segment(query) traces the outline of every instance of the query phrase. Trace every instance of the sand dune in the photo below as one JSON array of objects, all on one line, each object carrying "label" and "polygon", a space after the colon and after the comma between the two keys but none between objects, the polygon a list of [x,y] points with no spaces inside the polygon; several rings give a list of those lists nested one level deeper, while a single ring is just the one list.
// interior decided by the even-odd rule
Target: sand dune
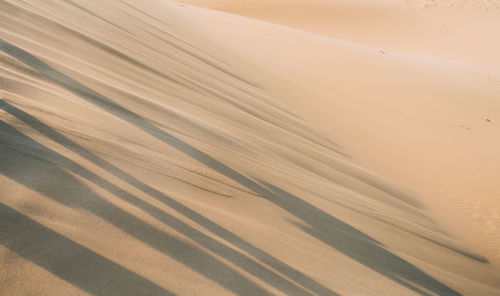
[{"label": "sand dune", "polygon": [[[208,30],[220,32],[228,39],[239,39],[229,45],[254,65],[258,64],[286,80],[278,83],[271,79],[263,86],[272,92],[275,97],[344,146],[358,162],[396,180],[424,200],[435,218],[448,230],[488,256],[495,265],[499,266],[500,233],[499,222],[500,204],[498,200],[500,167],[500,148],[499,127],[492,118],[498,118],[500,85],[496,79],[500,76],[499,57],[485,55],[478,49],[487,50],[496,46],[496,41],[486,42],[480,38],[491,27],[475,25],[474,30],[480,36],[476,39],[464,33],[456,33],[460,40],[473,40],[478,47],[471,59],[485,58],[486,66],[466,60],[454,60],[452,51],[445,51],[451,57],[417,56],[407,53],[383,51],[378,48],[310,34],[248,19],[243,20],[239,17],[224,15],[224,21],[218,21],[221,17],[211,11],[197,10],[199,16],[213,26]],[[445,39],[444,42],[421,42],[428,52],[437,52],[440,46],[454,44]],[[439,15],[443,21],[449,21],[454,10],[430,11]],[[498,14],[472,10],[486,19],[495,15],[498,28]],[[243,50],[259,42],[268,47],[257,46],[250,52]],[[411,36],[420,36],[418,29],[407,33]],[[424,28],[429,18],[420,18],[421,24]],[[423,8],[416,11],[417,15],[429,13]],[[401,44],[405,44],[405,40],[392,38]],[[365,30],[365,35],[371,35],[371,30]],[[346,22],[343,27],[351,28]]]},{"label": "sand dune", "polygon": [[[417,57],[411,53],[380,52],[378,48],[348,42],[244,17],[162,0],[109,0],[105,1],[0,1],[0,295],[496,295],[500,292],[500,278],[494,251],[499,241],[496,230],[489,234],[484,225],[495,225],[497,184],[498,100],[497,67],[454,61],[438,57]],[[449,167],[457,159],[461,165]],[[492,217],[480,212],[490,210]]]}]

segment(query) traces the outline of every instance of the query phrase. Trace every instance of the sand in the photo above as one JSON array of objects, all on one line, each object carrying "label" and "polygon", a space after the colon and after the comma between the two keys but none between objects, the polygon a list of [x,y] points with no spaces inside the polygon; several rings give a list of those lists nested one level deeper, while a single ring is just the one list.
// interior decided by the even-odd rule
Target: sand
[{"label": "sand", "polygon": [[[500,291],[500,212],[499,193],[500,72],[496,39],[489,34],[498,21],[497,9],[477,3],[456,8],[414,1],[377,1],[377,7],[367,1],[346,2],[336,1],[255,1],[253,8],[243,1],[149,1],[111,0],[103,1],[0,1],[0,295],[471,295],[498,295]],[[476,21],[468,29],[441,39],[447,29],[439,28],[432,35],[432,25],[445,20],[458,25],[463,18]],[[325,6],[347,16],[340,19],[327,17]],[[347,17],[355,4],[358,20],[370,15],[363,23]],[[413,18],[397,19],[403,13]],[[387,13],[395,18],[381,18]]]}]

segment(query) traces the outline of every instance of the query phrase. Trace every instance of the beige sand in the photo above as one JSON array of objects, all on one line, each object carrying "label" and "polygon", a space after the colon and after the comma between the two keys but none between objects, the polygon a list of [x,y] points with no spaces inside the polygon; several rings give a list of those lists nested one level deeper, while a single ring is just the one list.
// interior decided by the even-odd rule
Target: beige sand
[{"label": "beige sand", "polygon": [[500,2],[493,0],[317,0],[299,0],[177,0],[180,2],[237,14],[274,23],[340,40],[390,51],[413,55],[444,58],[462,62],[472,62],[488,65],[500,66],[500,39],[495,37],[498,33]]},{"label": "beige sand", "polygon": [[0,295],[433,295],[499,295],[500,278],[493,251],[498,244],[498,205],[494,199],[498,191],[498,135],[500,75],[490,56],[466,54],[461,62],[394,52],[334,39],[235,15],[160,0],[58,1],[0,1]]}]

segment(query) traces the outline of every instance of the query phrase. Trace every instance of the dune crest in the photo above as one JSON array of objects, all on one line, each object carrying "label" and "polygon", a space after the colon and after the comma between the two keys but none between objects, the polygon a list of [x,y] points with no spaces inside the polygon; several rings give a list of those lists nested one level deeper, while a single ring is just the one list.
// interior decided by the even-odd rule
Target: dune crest
[{"label": "dune crest", "polygon": [[500,40],[494,38],[500,25],[500,4],[496,1],[464,0],[451,1],[403,0],[334,0],[328,1],[284,0],[257,0],[253,1],[237,0],[177,0],[180,2],[253,18],[328,37],[374,48],[382,51],[437,58],[460,62],[472,63],[486,66],[491,65],[500,66]]}]

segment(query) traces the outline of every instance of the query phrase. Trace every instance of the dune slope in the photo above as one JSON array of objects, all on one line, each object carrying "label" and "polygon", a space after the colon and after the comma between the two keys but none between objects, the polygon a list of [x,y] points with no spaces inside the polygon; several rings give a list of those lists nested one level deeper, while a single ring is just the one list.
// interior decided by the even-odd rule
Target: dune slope
[{"label": "dune slope", "polygon": [[[278,74],[261,64],[267,57],[263,49],[254,51],[254,61],[237,47],[245,44],[222,40],[224,22],[232,22],[257,34],[265,32],[242,18],[181,6],[165,1],[108,0],[96,2],[58,1],[0,1],[0,295],[288,295],[456,295],[498,295],[500,277],[487,258],[448,234],[429,217],[421,200],[393,182],[357,164],[347,146],[341,147],[333,141],[335,135],[318,130],[316,121],[310,123],[298,116],[293,104],[284,104],[286,84],[296,76],[283,77],[283,73],[294,73],[283,60],[276,59]],[[287,102],[296,102],[301,95],[314,94],[311,88],[298,86]]]},{"label": "dune slope", "polygon": [[[317,26],[325,31],[311,31],[326,35],[320,35],[237,16],[191,7],[210,27],[206,31],[217,31],[226,39],[238,41],[225,44],[245,58],[249,66],[257,66],[256,77],[262,77],[262,68],[283,80],[264,78],[261,83],[268,93],[341,144],[357,162],[389,177],[410,190],[424,202],[435,219],[450,232],[486,255],[496,268],[500,268],[500,181],[500,136],[499,114],[500,72],[498,50],[493,50],[498,44],[491,29],[500,27],[498,12],[482,1],[441,1],[427,8],[426,1],[409,1],[408,5],[400,1],[353,1],[348,5],[342,1],[291,1],[296,5],[310,8],[303,18],[281,19],[295,6],[283,1],[262,0],[255,6],[247,1],[194,1],[194,2],[253,16],[254,11],[248,7],[275,7],[267,11],[266,18],[271,21],[309,30],[308,24]],[[377,41],[383,47],[377,47],[369,41],[391,19],[375,17],[381,13],[393,13],[398,16],[408,16],[391,24],[391,28],[404,32],[403,37],[390,30],[381,30],[385,37]],[[361,9],[371,18],[360,20],[350,6]],[[317,14],[329,16],[322,25],[315,23]],[[337,34],[339,29],[349,31],[348,35]],[[416,23],[409,27],[404,24],[411,19]],[[447,26],[432,26],[436,20]],[[369,21],[371,26],[362,27],[364,20]],[[347,16],[339,19],[338,14]]]}]

